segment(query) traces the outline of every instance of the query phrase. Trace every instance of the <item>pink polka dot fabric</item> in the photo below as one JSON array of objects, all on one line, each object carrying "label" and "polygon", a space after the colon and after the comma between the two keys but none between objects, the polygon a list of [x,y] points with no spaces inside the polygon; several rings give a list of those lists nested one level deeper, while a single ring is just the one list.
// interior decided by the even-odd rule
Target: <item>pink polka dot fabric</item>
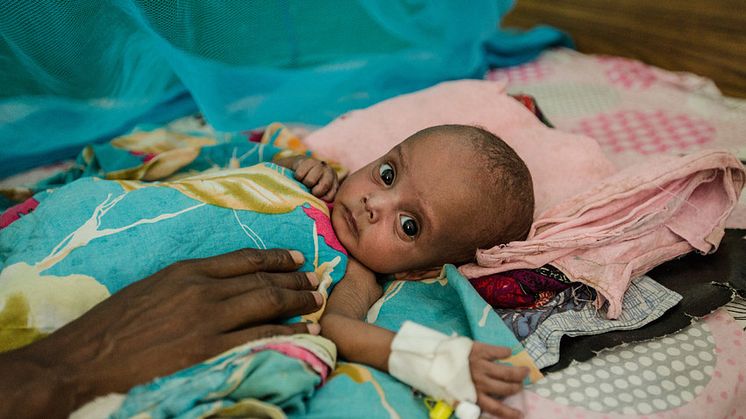
[{"label": "pink polka dot fabric", "polygon": [[650,67],[640,62],[619,57],[603,56],[595,57],[597,62],[601,66],[608,81],[624,89],[633,90],[637,89],[642,90],[649,88],[657,81],[656,72]]},{"label": "pink polka dot fabric", "polygon": [[609,113],[602,113],[578,121],[571,130],[597,139],[603,148],[613,153],[634,152],[643,156],[681,151],[685,152],[690,149],[695,149],[702,145],[715,142],[716,138],[716,131],[715,126],[702,118],[682,113],[672,113],[662,110],[650,111],[622,110]]},{"label": "pink polka dot fabric", "polygon": [[552,74],[552,67],[546,63],[539,61],[533,61],[526,64],[519,66],[507,68],[488,73],[486,79],[495,81],[498,80],[503,80],[510,84],[526,83],[542,81]]},{"label": "pink polka dot fabric", "polygon": [[[506,82],[510,94],[524,93],[534,96],[545,115],[560,130],[584,135],[597,140],[608,159],[621,168],[638,163],[652,156],[662,154],[683,154],[711,148],[724,149],[746,162],[746,100],[724,97],[711,80],[689,73],[666,71],[629,58],[588,55],[566,49],[556,49],[544,53],[537,60],[520,66],[492,71],[487,74],[487,79]],[[746,194],[742,194],[741,201],[726,222],[726,228],[746,228]]]},{"label": "pink polka dot fabric", "polygon": [[689,73],[670,72],[630,59],[619,57],[586,55],[567,49],[548,50],[536,60],[520,66],[490,71],[486,79],[507,82],[507,91],[512,94],[525,93],[534,96],[547,117],[560,130],[587,135],[597,140],[610,160],[620,166],[640,161],[649,155],[691,152],[707,148],[725,149],[746,160],[746,101],[722,96],[712,81]]}]

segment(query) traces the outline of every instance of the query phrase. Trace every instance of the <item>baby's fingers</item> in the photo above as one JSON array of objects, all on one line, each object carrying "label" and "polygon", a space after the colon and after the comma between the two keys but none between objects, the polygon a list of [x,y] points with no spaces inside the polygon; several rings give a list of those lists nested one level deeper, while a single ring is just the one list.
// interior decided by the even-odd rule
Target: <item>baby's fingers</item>
[{"label": "baby's fingers", "polygon": [[522,390],[522,386],[520,383],[510,382],[492,378],[486,375],[480,375],[482,374],[472,377],[475,387],[481,392],[498,397],[504,397],[518,393]]},{"label": "baby's fingers", "polygon": [[470,355],[470,360],[483,359],[494,360],[506,358],[511,356],[512,352],[510,348],[502,346],[495,346],[486,344],[479,342],[475,342],[472,348]]},{"label": "baby's fingers", "polygon": [[324,167],[317,162],[316,163],[301,180],[304,185],[310,188],[315,187],[321,179],[324,173]]},{"label": "baby's fingers", "polygon": [[529,370],[525,367],[518,367],[510,365],[497,363],[490,361],[483,360],[475,364],[476,368],[472,368],[472,371],[477,370],[478,374],[483,374],[494,380],[498,380],[510,383],[522,383],[524,379],[528,376]]},{"label": "baby's fingers", "polygon": [[322,197],[333,187],[336,174],[330,169],[327,166],[326,169],[317,183],[312,190],[312,194],[318,197]]},{"label": "baby's fingers", "polygon": [[306,158],[300,161],[295,169],[295,178],[300,181],[302,181],[312,168],[316,167],[317,163],[314,159],[310,158]]},{"label": "baby's fingers", "polygon": [[339,186],[339,182],[337,177],[335,174],[333,183],[331,188],[330,189],[321,199],[327,202],[332,202],[334,199],[337,192]]},{"label": "baby's fingers", "polygon": [[488,413],[491,415],[507,419],[517,419],[522,417],[521,412],[508,406],[484,393],[479,393],[478,396],[477,403],[482,411],[484,413]]}]

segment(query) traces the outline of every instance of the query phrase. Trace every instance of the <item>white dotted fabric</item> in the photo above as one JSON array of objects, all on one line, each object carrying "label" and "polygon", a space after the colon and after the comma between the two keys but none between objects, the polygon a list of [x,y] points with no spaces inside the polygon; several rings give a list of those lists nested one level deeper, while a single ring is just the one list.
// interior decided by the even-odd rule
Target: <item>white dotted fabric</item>
[{"label": "white dotted fabric", "polygon": [[713,373],[716,360],[714,340],[705,322],[696,322],[689,327],[676,334],[653,341],[620,347],[602,352],[590,361],[574,364],[560,372],[551,374],[531,388],[538,394],[561,404],[584,407],[595,412],[612,412],[626,414],[647,414],[679,407],[691,401],[704,389]]}]

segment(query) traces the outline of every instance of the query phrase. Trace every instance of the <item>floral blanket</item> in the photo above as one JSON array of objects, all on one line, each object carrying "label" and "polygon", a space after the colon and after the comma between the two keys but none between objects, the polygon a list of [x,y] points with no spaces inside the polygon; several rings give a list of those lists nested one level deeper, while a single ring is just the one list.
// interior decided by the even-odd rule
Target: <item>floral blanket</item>
[{"label": "floral blanket", "polygon": [[[147,276],[176,261],[219,254],[246,247],[261,248],[292,248],[301,251],[307,260],[301,270],[314,270],[321,279],[319,289],[325,297],[345,273],[347,258],[331,228],[328,205],[309,194],[307,188],[294,180],[292,172],[270,162],[279,156],[304,152],[297,137],[282,125],[273,125],[262,133],[220,134],[189,119],[164,127],[148,128],[114,140],[111,144],[88,147],[69,170],[32,188],[13,192],[24,201],[4,213],[0,225],[0,351],[27,345],[62,326],[131,282]],[[320,337],[298,335],[247,343],[207,361],[130,390],[109,413],[116,417],[206,417],[214,414],[265,417],[379,417],[415,417],[425,415],[428,408],[422,396],[386,374],[361,365],[336,362],[334,344]],[[505,362],[533,367],[533,380],[541,376],[529,356],[500,318],[453,266],[447,265],[437,278],[419,282],[392,281],[369,315],[368,321],[395,331],[408,319],[448,334],[456,333],[490,343],[511,347],[514,355]],[[303,317],[303,321],[316,321],[320,312]]]},{"label": "floral blanket", "polygon": [[[333,235],[323,236],[323,232],[331,231],[328,208],[325,203],[310,195],[304,187],[293,179],[290,171],[268,162],[244,168],[221,170],[167,182],[118,181],[87,177],[60,188],[34,195],[38,205],[34,211],[0,231],[0,301],[5,301],[0,329],[5,336],[1,348],[9,349],[23,345],[66,324],[105,298],[130,284],[180,260],[206,257],[244,248],[292,248],[303,252],[306,258],[304,269],[315,271],[321,279],[321,292],[325,294],[343,276],[346,265],[345,253]],[[307,320],[316,320],[318,313]]]},{"label": "floral blanket", "polygon": [[[315,271],[321,279],[320,291],[325,295],[343,275],[346,267],[345,252],[332,233],[327,204],[308,193],[306,187],[294,180],[291,171],[270,163],[274,158],[302,151],[279,147],[293,145],[294,135],[279,124],[268,129],[259,143],[250,141],[251,134],[220,134],[182,121],[166,127],[147,128],[116,139],[109,144],[87,147],[69,170],[26,190],[17,190],[17,195],[37,193],[3,214],[0,235],[0,349],[7,350],[25,345],[61,327],[120,289],[177,261],[212,256],[243,248],[293,248],[305,254],[306,262],[302,269]],[[315,321],[321,313],[307,315],[306,321]]]}]

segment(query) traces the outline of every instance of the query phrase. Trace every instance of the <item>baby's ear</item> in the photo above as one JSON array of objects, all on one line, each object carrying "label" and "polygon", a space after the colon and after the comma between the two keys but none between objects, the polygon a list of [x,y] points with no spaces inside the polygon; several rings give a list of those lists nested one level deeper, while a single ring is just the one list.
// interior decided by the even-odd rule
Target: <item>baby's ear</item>
[{"label": "baby's ear", "polygon": [[440,273],[442,266],[431,268],[428,269],[412,270],[394,274],[394,278],[397,280],[412,281],[418,281],[420,280],[437,278]]}]

